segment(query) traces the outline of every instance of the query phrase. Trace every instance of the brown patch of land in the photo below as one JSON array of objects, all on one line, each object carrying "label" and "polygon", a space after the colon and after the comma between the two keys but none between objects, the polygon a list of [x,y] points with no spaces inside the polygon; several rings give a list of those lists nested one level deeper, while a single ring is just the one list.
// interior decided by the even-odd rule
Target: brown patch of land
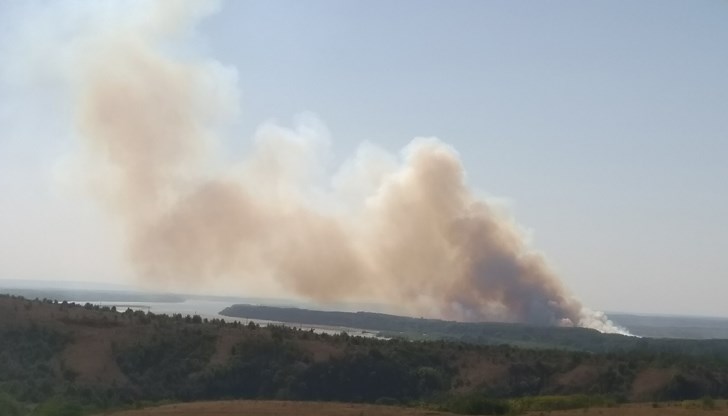
[{"label": "brown patch of land", "polygon": [[113,416],[250,416],[428,416],[447,416],[453,414],[423,409],[375,405],[321,402],[264,401],[252,400],[250,401],[230,401],[200,402],[168,405],[150,408],[112,413]]},{"label": "brown patch of land", "polygon": [[562,390],[567,390],[574,387],[588,385],[595,382],[600,373],[600,369],[595,364],[581,364],[569,371],[557,376],[555,380],[558,387]]},{"label": "brown patch of land", "polygon": [[67,347],[61,356],[66,368],[76,373],[78,377],[77,381],[85,383],[98,383],[104,385],[109,385],[115,383],[124,384],[127,379],[119,368],[113,357],[112,344],[113,336],[104,336],[94,329],[88,330],[76,327],[76,336],[74,342]]},{"label": "brown patch of land", "polygon": [[[33,324],[54,329],[70,335],[72,340],[61,354],[54,359],[54,369],[72,372],[75,382],[89,385],[102,386],[127,385],[129,381],[119,367],[114,357],[114,346],[121,348],[134,344],[149,337],[157,329],[152,325],[140,325],[137,321],[122,313],[85,308],[75,305],[58,303],[52,304],[24,299],[5,297],[0,297],[0,328],[26,327]],[[268,331],[256,331],[255,335],[248,331],[242,331],[236,328],[221,327],[216,329],[216,349],[209,362],[210,366],[224,365],[230,358],[233,346],[249,336],[270,337]]]},{"label": "brown patch of land", "polygon": [[461,392],[466,392],[471,390],[476,387],[480,387],[496,385],[504,378],[507,377],[509,368],[506,363],[502,363],[492,357],[483,357],[473,353],[464,353],[459,357],[457,365],[459,369],[459,376],[456,391]]},{"label": "brown patch of land", "polygon": [[32,323],[53,328],[72,335],[72,340],[60,356],[55,358],[56,363],[55,367],[74,373],[77,382],[107,385],[126,382],[126,378],[118,367],[113,357],[112,347],[114,343],[123,344],[129,343],[139,336],[140,328],[124,320],[119,313],[94,310],[60,304],[51,305],[34,301],[1,297],[0,302],[0,324],[7,328],[27,326]]},{"label": "brown patch of land", "polygon": [[343,353],[341,346],[337,346],[317,340],[304,340],[300,342],[301,347],[310,354],[314,362],[323,362],[335,357],[341,357]]},{"label": "brown patch of land", "polygon": [[648,368],[638,373],[632,385],[631,395],[631,399],[637,401],[647,400],[653,395],[667,386],[676,374],[676,371],[672,369]]},{"label": "brown patch of land", "polygon": [[215,353],[213,355],[210,360],[210,365],[224,365],[232,355],[232,351],[235,345],[245,339],[246,333],[230,328],[221,328],[218,334]]}]

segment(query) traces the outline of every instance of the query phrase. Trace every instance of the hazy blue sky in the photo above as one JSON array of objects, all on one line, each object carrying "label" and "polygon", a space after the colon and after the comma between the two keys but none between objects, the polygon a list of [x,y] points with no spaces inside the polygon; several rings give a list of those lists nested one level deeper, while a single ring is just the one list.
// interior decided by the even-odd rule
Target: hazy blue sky
[{"label": "hazy blue sky", "polygon": [[[365,139],[397,152],[415,136],[436,136],[459,150],[471,185],[486,195],[509,199],[516,220],[533,232],[533,246],[545,253],[568,287],[588,305],[605,310],[728,315],[728,240],[728,23],[727,1],[417,1],[230,1],[200,26],[200,47],[208,55],[238,70],[243,112],[234,126],[236,140],[227,144],[231,155],[246,147],[246,139],[261,122],[274,118],[286,125],[299,112],[313,112],[325,122],[333,135],[335,158],[342,161]],[[11,50],[9,38],[0,42],[0,71],[6,79],[0,90],[0,278],[98,280],[123,280],[128,273],[118,253],[119,246],[94,205],[79,192],[58,190],[58,169],[75,146],[53,76],[47,74],[28,83],[10,61],[26,58]],[[18,29],[18,2],[0,3],[0,21]],[[54,114],[42,121],[27,115]],[[41,63],[29,50],[27,60]]]}]

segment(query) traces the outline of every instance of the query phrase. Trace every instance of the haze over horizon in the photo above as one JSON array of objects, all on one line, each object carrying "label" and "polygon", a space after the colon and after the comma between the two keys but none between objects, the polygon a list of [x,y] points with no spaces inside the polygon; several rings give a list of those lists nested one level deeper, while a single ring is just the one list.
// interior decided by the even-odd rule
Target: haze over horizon
[{"label": "haze over horizon", "polygon": [[[728,152],[728,51],[723,47],[728,37],[726,2],[695,2],[691,9],[678,2],[642,2],[626,6],[605,2],[516,5],[506,2],[412,2],[364,4],[325,2],[227,2],[182,38],[190,48],[167,51],[183,61],[200,54],[218,61],[241,88],[241,109],[225,129],[230,139],[220,145],[219,153],[231,161],[251,149],[255,129],[270,119],[288,120],[300,113],[315,113],[333,139],[325,161],[328,166],[341,166],[360,142],[369,141],[395,153],[416,136],[436,136],[454,147],[467,173],[467,183],[480,194],[498,197],[520,224],[528,227],[532,246],[545,255],[560,279],[585,304],[598,309],[728,316],[728,305],[721,300],[728,264],[722,255],[728,198],[721,185],[728,172],[724,159]],[[0,278],[79,280],[131,282],[132,271],[124,260],[120,233],[77,182],[76,157],[79,146],[72,109],[63,105],[72,93],[63,83],[64,42],[73,38],[74,26],[88,16],[81,3],[54,4],[9,2],[0,5],[0,23],[11,33],[0,41],[0,123],[5,129],[0,139]],[[101,13],[112,26],[115,15]]]}]

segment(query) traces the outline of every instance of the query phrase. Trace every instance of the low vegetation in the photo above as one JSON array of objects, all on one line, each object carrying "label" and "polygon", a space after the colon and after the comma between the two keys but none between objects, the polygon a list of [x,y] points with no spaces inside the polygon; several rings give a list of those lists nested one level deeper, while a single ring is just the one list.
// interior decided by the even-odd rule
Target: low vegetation
[{"label": "low vegetation", "polygon": [[[198,416],[202,415],[231,416],[245,415],[250,416],[448,416],[453,414],[420,407],[384,406],[361,404],[318,402],[262,401],[220,401],[218,402],[199,402],[175,404],[113,413],[113,416]],[[582,416],[586,415],[615,416],[694,416],[698,415],[713,416],[728,416],[728,406],[723,402],[719,403],[712,409],[685,407],[682,402],[671,402],[655,407],[648,403],[601,407],[587,407],[575,409],[553,410],[532,410],[523,414],[533,416]]]}]

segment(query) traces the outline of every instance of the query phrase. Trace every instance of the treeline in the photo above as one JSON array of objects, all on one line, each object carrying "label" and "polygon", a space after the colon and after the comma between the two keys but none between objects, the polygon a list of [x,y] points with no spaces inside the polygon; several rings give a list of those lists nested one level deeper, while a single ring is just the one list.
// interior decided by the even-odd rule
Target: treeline
[{"label": "treeline", "polygon": [[[81,412],[167,400],[198,400],[242,398],[339,401],[422,405],[465,413],[499,413],[572,406],[613,404],[633,399],[643,373],[653,371],[666,379],[639,400],[696,400],[705,396],[728,397],[728,367],[717,343],[682,353],[672,345],[665,350],[647,343],[639,347],[598,353],[560,349],[529,349],[505,345],[478,345],[457,341],[414,341],[403,338],[381,339],[322,334],[281,326],[261,327],[253,323],[227,322],[220,319],[207,320],[198,316],[158,315],[129,309],[123,312],[90,304],[80,305],[0,296],[0,414],[16,414],[2,408],[52,415],[52,411]],[[80,363],[69,351],[84,351],[88,339],[109,341],[94,343]],[[83,360],[98,360],[95,368]]]},{"label": "treeline", "polygon": [[505,344],[529,348],[561,349],[599,353],[643,351],[649,354],[664,354],[690,355],[728,363],[728,339],[705,340],[689,339],[662,339],[633,337],[614,334],[602,334],[595,330],[585,328],[549,327],[510,323],[460,322],[408,317],[368,312],[350,312],[322,311],[294,308],[238,304],[224,309],[220,314],[232,317],[275,321],[306,325],[321,325],[364,329],[376,332],[383,337],[403,337],[416,340],[444,340],[486,345],[500,345]]}]

